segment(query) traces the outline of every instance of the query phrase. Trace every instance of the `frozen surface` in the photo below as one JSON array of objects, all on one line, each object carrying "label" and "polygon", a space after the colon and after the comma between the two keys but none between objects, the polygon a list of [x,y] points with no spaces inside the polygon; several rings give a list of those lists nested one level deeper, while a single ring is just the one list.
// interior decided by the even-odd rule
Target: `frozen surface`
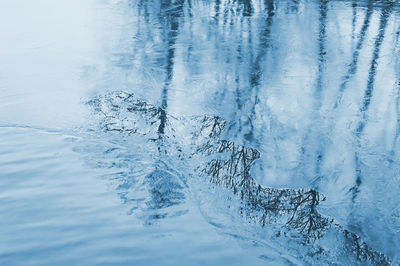
[{"label": "frozen surface", "polygon": [[340,265],[400,263],[400,153],[400,5],[397,1],[269,0],[252,2],[231,0],[199,1],[185,0],[171,1],[89,0],[54,1],[2,0],[0,4],[0,196],[0,265],[43,264],[225,265],[269,265],[336,264]]}]

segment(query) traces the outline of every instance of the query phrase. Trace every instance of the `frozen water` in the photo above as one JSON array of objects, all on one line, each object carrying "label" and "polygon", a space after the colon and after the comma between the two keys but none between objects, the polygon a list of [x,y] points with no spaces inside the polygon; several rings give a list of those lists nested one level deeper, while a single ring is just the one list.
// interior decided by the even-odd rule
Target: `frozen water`
[{"label": "frozen water", "polygon": [[166,265],[247,265],[336,264],[340,265],[400,263],[400,153],[400,58],[400,4],[396,1],[283,0],[247,1],[137,0],[39,1],[3,0],[0,4],[0,212],[0,264],[103,264]]}]

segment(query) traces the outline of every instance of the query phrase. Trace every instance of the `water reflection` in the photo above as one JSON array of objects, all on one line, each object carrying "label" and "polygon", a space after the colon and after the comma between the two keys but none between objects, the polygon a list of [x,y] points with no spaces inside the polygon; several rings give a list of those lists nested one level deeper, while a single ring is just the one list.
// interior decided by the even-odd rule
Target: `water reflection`
[{"label": "water reflection", "polygon": [[[360,111],[362,118],[358,123],[356,128],[355,135],[357,139],[357,148],[361,148],[360,138],[368,121],[368,116],[367,112],[369,108],[375,84],[376,74],[378,66],[378,60],[380,53],[380,51],[384,38],[388,20],[389,20],[391,15],[393,3],[389,1],[382,9],[380,16],[380,21],[378,30],[378,34],[375,39],[372,57],[368,73],[368,77],[366,90],[365,90]],[[356,196],[363,179],[361,171],[361,167],[360,162],[358,151],[356,149],[355,154],[355,160],[356,182],[355,186],[350,189],[353,191],[353,201]]]},{"label": "water reflection", "polygon": [[[343,77],[342,79],[342,83],[340,85],[338,98],[336,102],[335,101],[334,109],[338,108],[339,105],[344,92],[350,79],[356,74],[358,67],[358,60],[360,52],[360,51],[363,47],[364,41],[365,40],[367,31],[369,27],[371,18],[373,11],[373,1],[368,1],[368,5],[360,33],[358,35],[358,41],[356,45],[355,49],[352,54],[352,58],[351,62],[348,67],[348,69],[346,73]],[[354,22],[356,18],[353,18]]]},{"label": "water reflection", "polygon": [[[303,137],[302,141],[302,145],[300,149],[301,153],[301,156],[297,167],[299,176],[305,176],[309,175],[313,177],[312,184],[313,188],[318,189],[318,183],[322,177],[321,170],[324,155],[323,152],[324,147],[328,141],[323,131],[321,133],[319,125],[325,122],[320,116],[322,101],[324,87],[324,78],[326,66],[326,57],[327,51],[326,47],[327,29],[327,25],[328,1],[321,0],[319,4],[319,23],[318,46],[318,71],[316,75],[315,89],[313,93],[313,100],[312,121],[309,127],[309,129]],[[312,169],[311,171],[307,171],[307,169]]]},{"label": "water reflection", "polygon": [[[165,157],[173,155],[175,148],[178,152],[172,160],[179,162],[182,158],[186,175],[191,177],[186,181],[193,194],[197,195],[205,183],[207,187],[209,181],[212,185],[200,198],[210,198],[216,205],[203,211],[212,213],[220,200],[224,201],[229,200],[230,204],[239,206],[239,211],[235,212],[229,207],[221,213],[230,212],[232,216],[241,215],[265,229],[271,231],[266,237],[269,238],[274,235],[272,242],[287,245],[287,236],[291,235],[290,241],[298,240],[295,254],[308,254],[308,258],[303,259],[308,263],[317,260],[328,264],[334,262],[341,261],[342,252],[347,256],[343,263],[367,263],[383,265],[389,265],[389,260],[385,255],[372,249],[358,236],[344,228],[333,219],[322,216],[318,211],[317,206],[326,199],[313,189],[278,189],[263,187],[257,183],[251,175],[250,170],[253,162],[260,157],[260,153],[254,149],[239,145],[231,141],[221,139],[221,135],[227,123],[222,118],[210,116],[178,118],[167,115],[168,126],[164,146],[167,150]],[[144,109],[142,104],[134,99],[131,94],[116,92],[99,98],[90,104],[102,115],[101,121],[105,126],[106,132],[110,132],[110,126],[115,131],[119,131],[124,138],[123,133],[135,133],[146,136],[146,131],[155,132],[157,127],[155,123],[139,124],[135,121],[143,119],[150,121],[155,118],[151,113],[156,108],[148,104]],[[179,192],[184,188],[179,183],[179,179],[170,171],[156,169],[151,174],[146,176],[150,189],[151,200],[147,204],[151,211],[156,211],[156,215],[151,215],[148,220],[149,224],[162,218],[170,216],[166,208],[182,203],[185,194]],[[210,222],[219,228],[225,228],[226,220],[222,225]],[[216,188],[221,189],[217,195],[210,195]],[[132,122],[130,126],[126,126],[122,121],[128,121]],[[194,127],[189,130],[184,130],[183,123],[187,127]],[[335,240],[329,240],[331,234],[335,235]],[[237,216],[232,221],[241,221]],[[110,125],[109,117],[113,117],[113,121]],[[325,243],[327,240],[330,244],[328,248]],[[121,97],[123,101],[115,101]],[[181,143],[179,139],[187,139]],[[159,213],[162,209],[166,213]]]},{"label": "water reflection", "polygon": [[[399,4],[392,1],[330,1],[326,0],[310,1],[238,1],[130,1],[128,6],[134,14],[129,31],[124,33],[120,41],[129,47],[123,62],[117,60],[111,63],[113,69],[109,71],[120,78],[120,82],[141,98],[157,106],[157,120],[158,157],[169,149],[162,146],[167,126],[167,112],[178,115],[216,113],[230,121],[225,135],[230,140],[261,150],[261,158],[255,170],[254,178],[262,184],[278,187],[313,187],[327,195],[326,211],[374,243],[382,250],[395,256],[395,249],[384,244],[387,239],[399,239],[394,235],[396,222],[389,210],[400,204],[394,188],[389,190],[384,199],[379,198],[389,185],[398,188],[399,155],[397,151],[399,130],[399,97],[392,97],[394,91],[398,95],[399,73],[398,38]],[[379,237],[370,229],[366,229],[366,220],[379,212],[385,222],[373,224],[389,233]],[[160,191],[153,193],[153,206],[166,206]],[[176,203],[181,202],[181,187],[173,181],[171,195],[176,195]],[[155,175],[170,176],[163,170],[155,170]],[[148,180],[155,179],[151,173]],[[390,166],[386,165],[389,157]]]},{"label": "water reflection", "polygon": [[170,147],[165,145],[167,136],[160,132],[161,125],[165,126],[171,123],[171,119],[160,119],[165,110],[135,99],[134,95],[126,93],[118,93],[110,97],[98,97],[90,101],[89,105],[93,107],[95,111],[94,115],[105,115],[105,119],[101,124],[106,133],[114,133],[108,136],[101,134],[101,138],[109,139],[108,144],[99,149],[88,148],[87,150],[92,158],[88,160],[91,164],[112,170],[111,174],[106,177],[116,183],[116,188],[120,197],[130,208],[129,213],[142,218],[145,225],[151,225],[157,223],[161,219],[169,217],[175,217],[186,213],[188,208],[185,204],[185,176],[173,168],[176,163],[169,159],[171,152]]}]

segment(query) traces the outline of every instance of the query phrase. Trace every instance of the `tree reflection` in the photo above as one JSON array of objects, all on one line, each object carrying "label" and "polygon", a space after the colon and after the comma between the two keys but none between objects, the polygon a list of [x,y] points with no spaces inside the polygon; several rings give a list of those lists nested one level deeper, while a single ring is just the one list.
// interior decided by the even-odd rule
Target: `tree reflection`
[{"label": "tree reflection", "polygon": [[[216,186],[233,194],[229,201],[238,201],[240,212],[246,219],[263,227],[271,228],[276,237],[292,235],[297,237],[291,239],[304,249],[297,250],[301,254],[305,253],[312,258],[330,264],[340,259],[342,252],[348,257],[348,261],[355,263],[370,263],[380,265],[388,265],[390,261],[387,256],[372,249],[356,235],[345,229],[331,218],[323,216],[318,212],[317,207],[326,198],[314,189],[278,189],[261,186],[252,176],[250,170],[254,161],[260,157],[259,151],[221,138],[222,133],[227,123],[222,118],[215,116],[185,117],[177,118],[166,115],[170,122],[165,131],[169,133],[165,143],[169,155],[177,156],[174,160],[181,158],[186,162],[186,171],[192,176],[200,176],[203,183],[209,181]],[[101,123],[105,126],[106,131],[117,131],[121,133],[133,133],[151,138],[157,131],[157,108],[153,106],[134,99],[132,94],[117,92],[94,99],[90,103],[102,117]],[[167,208],[181,203],[185,197],[181,191],[183,187],[175,175],[171,174],[171,170],[161,170],[157,169],[145,177],[150,184],[150,191],[151,199],[147,204],[154,212],[147,221],[150,225],[154,221],[168,216]],[[190,143],[180,143],[178,139],[189,138]],[[182,124],[192,128],[188,131],[182,130]],[[329,240],[329,233],[336,235],[334,240]],[[325,241],[331,242],[329,247],[324,246]],[[190,132],[188,136],[184,136],[186,132]],[[123,121],[130,121],[128,125]],[[179,146],[183,144],[190,147]]]},{"label": "tree reflection", "polygon": [[356,45],[355,49],[352,54],[352,58],[347,70],[346,74],[342,78],[342,83],[340,84],[339,93],[336,101],[334,107],[334,109],[338,108],[344,92],[347,87],[348,83],[352,77],[356,74],[358,68],[359,54],[363,47],[366,36],[370,23],[371,17],[373,13],[373,1],[369,0],[368,5],[362,27],[358,36],[358,41]]},{"label": "tree reflection", "polygon": [[[266,172],[254,177],[254,182],[262,180],[276,185],[286,175],[285,186],[298,187],[307,184],[313,189],[298,199],[307,205],[305,215],[300,218],[294,215],[288,224],[308,234],[320,221],[314,207],[317,190],[330,190],[326,183],[335,184],[338,194],[342,191],[351,192],[336,200],[352,206],[364,184],[373,191],[368,170],[363,161],[364,151],[373,144],[364,144],[363,140],[377,133],[366,129],[371,120],[382,120],[394,124],[390,151],[378,151],[382,157],[390,157],[391,163],[399,159],[395,156],[400,137],[400,110],[399,33],[389,32],[392,18],[399,19],[399,4],[393,1],[353,0],[339,1],[319,0],[305,1],[299,0],[265,1],[231,0],[197,1],[192,0],[141,0],[130,2],[133,10],[138,10],[133,27],[135,31],[131,52],[123,62],[132,79],[146,77],[140,84],[147,84],[151,78],[155,83],[143,88],[131,88],[139,92],[149,89],[155,100],[149,96],[152,106],[151,126],[157,125],[156,133],[150,136],[156,142],[160,160],[171,151],[164,143],[171,130],[170,111],[189,105],[182,113],[188,112],[193,103],[201,106],[199,115],[217,112],[226,116],[228,141],[220,144],[219,148],[231,154],[231,160],[211,160],[203,172],[212,177],[215,184],[223,184],[245,200],[254,211],[246,213],[262,224],[268,220],[266,216],[256,216],[255,211],[271,211],[279,205],[276,200],[281,190],[264,192],[274,199],[261,201],[259,192],[244,182],[240,188],[232,183],[232,176],[239,175],[232,166],[246,156],[243,144],[260,148],[261,156],[268,157],[261,166]],[[151,208],[162,209],[181,204],[184,200],[183,186],[161,165],[147,179],[153,184]],[[396,116],[382,118],[371,112],[379,75],[385,72],[395,76],[396,82],[387,86],[396,91],[396,97],[380,105],[395,105]],[[392,49],[393,62],[381,57],[386,46]],[[171,191],[165,192],[156,180],[161,180]],[[107,130],[115,131],[114,123],[108,123]],[[376,162],[374,168],[384,167],[381,162]],[[350,232],[347,239],[356,239]],[[136,129],[130,134],[137,134],[141,129]],[[179,97],[174,98],[175,93],[180,93]],[[222,178],[220,173],[228,173]]]},{"label": "tree reflection", "polygon": [[356,150],[354,155],[356,178],[355,185],[351,188],[352,194],[352,200],[354,201],[359,191],[359,188],[361,184],[363,179],[361,165],[362,167],[362,163],[359,154],[359,150],[361,147],[360,139],[366,125],[368,121],[368,116],[367,112],[370,106],[371,100],[373,94],[378,65],[378,61],[380,54],[381,47],[384,40],[385,33],[388,21],[391,15],[393,4],[390,0],[383,6],[382,11],[380,17],[380,22],[377,37],[376,35],[374,46],[371,62],[369,67],[367,85],[366,89],[364,93],[363,99],[360,111],[362,118],[358,123],[355,133],[357,144]]},{"label": "tree reflection", "polygon": [[[321,171],[324,153],[324,146],[327,141],[324,136],[324,132],[320,132],[318,124],[322,124],[324,121],[319,117],[322,103],[322,97],[324,86],[323,81],[325,74],[325,69],[327,49],[326,50],[327,28],[328,0],[320,0],[319,5],[319,23],[318,46],[318,71],[316,77],[315,89],[313,95],[314,96],[312,113],[313,117],[312,122],[302,142],[301,151],[301,155],[298,166],[302,172],[303,177],[307,175],[306,168],[310,168],[313,167],[312,178],[313,188],[318,189],[318,183],[322,177]],[[311,163],[313,162],[313,165],[307,165]],[[313,143],[315,143],[315,147],[313,147]]]}]

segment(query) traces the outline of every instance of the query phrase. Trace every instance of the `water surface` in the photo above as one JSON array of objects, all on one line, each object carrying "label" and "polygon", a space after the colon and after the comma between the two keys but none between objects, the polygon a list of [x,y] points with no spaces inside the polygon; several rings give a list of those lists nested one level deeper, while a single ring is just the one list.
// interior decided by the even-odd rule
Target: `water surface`
[{"label": "water surface", "polygon": [[[5,0],[0,5],[0,195],[0,263],[7,265],[22,264],[65,264],[218,265],[304,264],[294,247],[284,250],[270,241],[265,229],[249,223],[239,214],[226,208],[227,194],[221,191],[207,193],[208,185],[182,182],[193,174],[167,155],[160,157],[157,147],[141,136],[105,132],[87,102],[99,95],[121,90],[134,93],[137,98],[159,107],[175,117],[210,114],[219,115],[229,122],[225,138],[259,150],[261,156],[252,168],[252,175],[261,185],[278,188],[313,188],[323,193],[327,200],[319,206],[320,212],[337,220],[342,226],[358,235],[372,248],[389,256],[393,262],[399,262],[400,238],[399,158],[400,18],[400,5],[392,1],[331,1],[327,0],[277,1],[156,1],[98,1],[94,0],[69,2]],[[164,187],[173,187],[172,191],[159,196]]]}]

